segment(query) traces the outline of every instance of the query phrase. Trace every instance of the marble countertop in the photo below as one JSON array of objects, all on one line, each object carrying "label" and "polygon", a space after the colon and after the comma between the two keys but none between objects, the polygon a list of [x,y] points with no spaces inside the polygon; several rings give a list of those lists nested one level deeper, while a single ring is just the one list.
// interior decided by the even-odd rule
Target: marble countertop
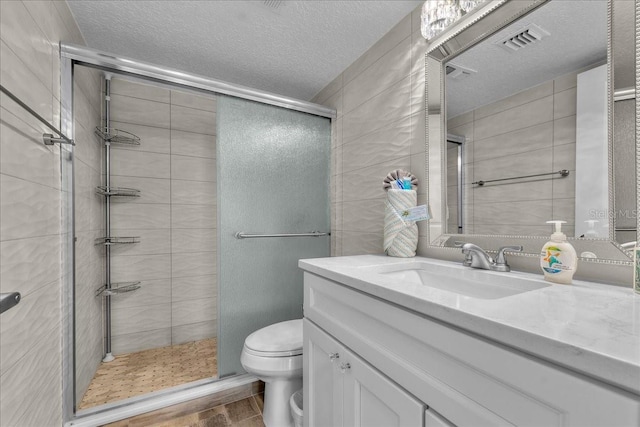
[{"label": "marble countertop", "polygon": [[636,294],[629,288],[575,280],[572,285],[548,284],[540,275],[518,272],[503,273],[475,270],[483,274],[506,277],[518,277],[536,281],[549,286],[498,299],[484,299],[474,298],[431,287],[394,280],[365,267],[424,262],[440,266],[448,266],[456,270],[468,268],[456,263],[419,257],[409,259],[393,258],[380,254],[300,260],[299,265],[302,269],[430,317],[458,327],[554,363],[640,395],[640,294]]}]

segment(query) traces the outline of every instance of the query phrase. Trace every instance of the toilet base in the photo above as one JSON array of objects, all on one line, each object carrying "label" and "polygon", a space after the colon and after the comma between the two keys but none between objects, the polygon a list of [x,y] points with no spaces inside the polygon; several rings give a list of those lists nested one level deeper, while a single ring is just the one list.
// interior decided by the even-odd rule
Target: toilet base
[{"label": "toilet base", "polygon": [[271,378],[269,382],[265,382],[263,420],[266,427],[293,427],[293,420],[290,412],[289,399],[294,392],[302,388],[302,378],[288,378],[280,380]]}]

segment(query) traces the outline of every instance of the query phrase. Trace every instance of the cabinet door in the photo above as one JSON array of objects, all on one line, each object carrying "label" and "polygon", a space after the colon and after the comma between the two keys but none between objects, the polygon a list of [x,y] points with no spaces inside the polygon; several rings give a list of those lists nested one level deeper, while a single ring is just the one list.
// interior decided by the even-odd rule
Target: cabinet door
[{"label": "cabinet door", "polygon": [[304,427],[342,427],[343,391],[343,376],[336,367],[340,362],[343,356],[341,352],[342,346],[327,334],[322,331],[305,318],[303,324],[304,342],[303,355],[304,395]]},{"label": "cabinet door", "polygon": [[414,427],[423,425],[424,405],[416,399],[353,353],[342,349],[345,354],[338,367],[343,374],[344,388],[344,425],[359,427],[392,427],[401,426]]}]

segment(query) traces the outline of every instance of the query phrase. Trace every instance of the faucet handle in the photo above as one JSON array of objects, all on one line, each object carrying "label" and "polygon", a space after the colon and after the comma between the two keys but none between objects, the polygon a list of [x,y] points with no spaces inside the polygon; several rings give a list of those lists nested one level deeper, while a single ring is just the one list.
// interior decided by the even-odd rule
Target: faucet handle
[{"label": "faucet handle", "polygon": [[492,271],[509,272],[511,269],[507,262],[505,253],[506,251],[515,252],[520,252],[523,250],[523,246],[519,245],[508,246],[500,247],[495,262],[492,266]]},{"label": "faucet handle", "polygon": [[458,241],[454,241],[454,243],[455,247],[459,248],[463,248],[462,250],[462,252],[465,256],[465,258],[462,263],[463,266],[470,267],[472,262],[472,253],[464,249],[464,245],[466,245],[466,242]]}]

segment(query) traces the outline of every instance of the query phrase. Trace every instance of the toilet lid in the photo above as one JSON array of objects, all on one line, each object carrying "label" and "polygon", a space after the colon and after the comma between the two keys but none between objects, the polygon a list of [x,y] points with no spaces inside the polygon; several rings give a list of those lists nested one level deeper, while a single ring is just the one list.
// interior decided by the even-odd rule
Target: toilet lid
[{"label": "toilet lid", "polygon": [[254,332],[247,337],[245,341],[245,348],[253,352],[258,353],[263,356],[280,357],[297,355],[302,354],[303,338],[303,334],[302,319],[296,319],[270,325]]}]

